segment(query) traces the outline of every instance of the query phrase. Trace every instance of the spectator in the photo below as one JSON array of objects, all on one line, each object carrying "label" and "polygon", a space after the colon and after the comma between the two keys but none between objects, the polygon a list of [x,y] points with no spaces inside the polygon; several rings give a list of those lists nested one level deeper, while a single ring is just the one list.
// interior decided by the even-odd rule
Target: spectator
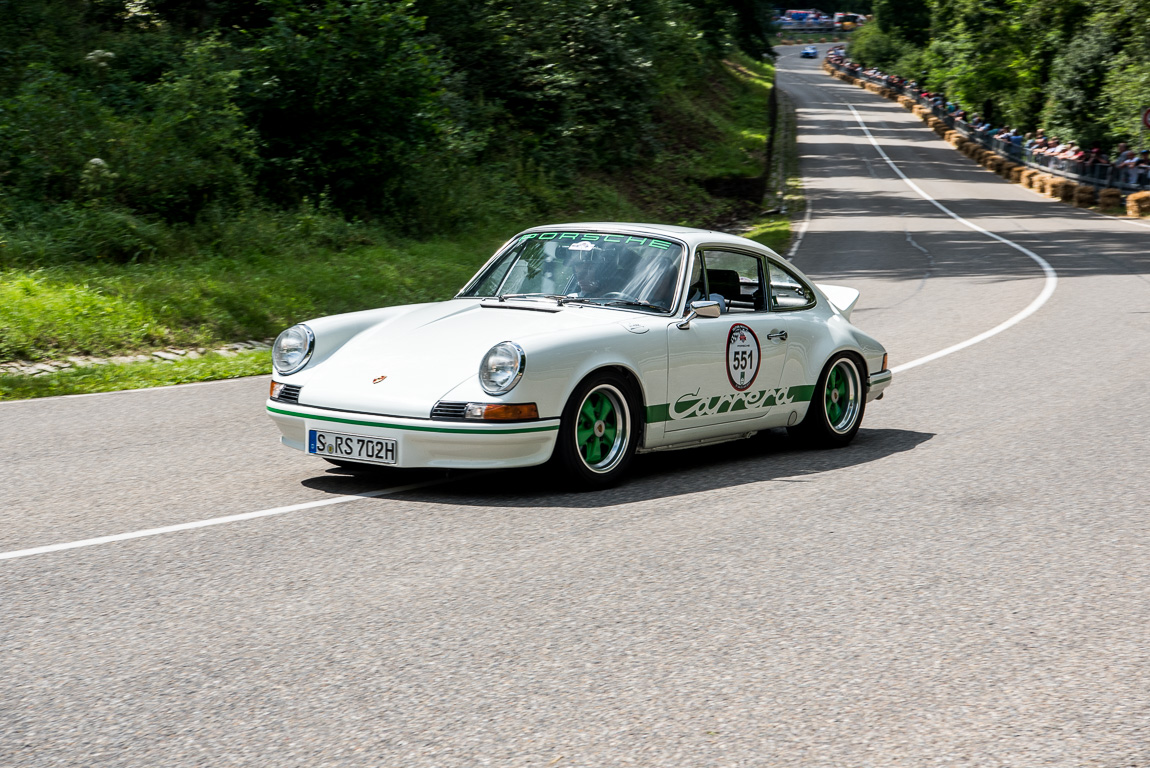
[{"label": "spectator", "polygon": [[1130,156],[1118,166],[1120,176],[1125,172],[1125,180],[1126,184],[1145,186],[1147,182],[1146,175],[1150,168],[1150,150],[1144,149],[1135,154],[1131,152]]},{"label": "spectator", "polygon": [[1094,145],[1091,149],[1085,156],[1084,161],[1088,166],[1110,166],[1109,160],[1098,145]]}]

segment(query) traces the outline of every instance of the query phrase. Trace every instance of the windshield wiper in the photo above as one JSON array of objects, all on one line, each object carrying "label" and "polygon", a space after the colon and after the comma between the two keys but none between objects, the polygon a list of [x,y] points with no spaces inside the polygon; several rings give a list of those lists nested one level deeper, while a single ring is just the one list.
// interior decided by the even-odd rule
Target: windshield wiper
[{"label": "windshield wiper", "polygon": [[603,302],[608,305],[616,305],[637,307],[647,309],[651,309],[665,313],[667,309],[663,307],[644,300],[618,299],[614,299]]},{"label": "windshield wiper", "polygon": [[508,299],[531,298],[552,299],[557,300],[558,304],[562,305],[569,297],[563,295],[539,293],[512,293],[508,294],[501,294],[496,297],[499,302],[503,302]]}]

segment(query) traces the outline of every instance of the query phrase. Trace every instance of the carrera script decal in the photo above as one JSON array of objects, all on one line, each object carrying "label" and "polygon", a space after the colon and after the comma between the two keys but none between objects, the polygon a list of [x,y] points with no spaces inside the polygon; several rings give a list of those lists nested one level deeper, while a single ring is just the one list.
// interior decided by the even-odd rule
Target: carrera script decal
[{"label": "carrera script decal", "polygon": [[681,396],[669,407],[669,416],[671,420],[677,420],[702,416],[707,416],[736,411],[767,408],[777,405],[791,404],[795,399],[789,388],[779,388],[704,397],[700,397],[698,392]]},{"label": "carrera script decal", "polygon": [[744,392],[752,386],[759,371],[761,352],[757,337],[751,328],[739,322],[731,326],[726,343],[726,357],[727,373],[730,384],[738,392]]},{"label": "carrera script decal", "polygon": [[766,409],[776,405],[787,405],[809,401],[815,389],[811,384],[773,389],[765,389],[741,393],[729,393],[711,396],[699,394],[699,391],[682,395],[673,403],[648,407],[646,413],[646,422],[651,423],[681,420],[747,410]]}]

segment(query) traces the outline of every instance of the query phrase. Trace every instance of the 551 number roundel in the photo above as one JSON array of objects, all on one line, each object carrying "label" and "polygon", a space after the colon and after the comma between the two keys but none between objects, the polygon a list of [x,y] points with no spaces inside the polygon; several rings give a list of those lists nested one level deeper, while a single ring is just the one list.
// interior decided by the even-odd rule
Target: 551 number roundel
[{"label": "551 number roundel", "polygon": [[758,375],[761,353],[757,335],[747,326],[739,323],[732,326],[728,335],[726,349],[726,358],[728,378],[731,385],[736,391],[742,392],[751,387]]}]

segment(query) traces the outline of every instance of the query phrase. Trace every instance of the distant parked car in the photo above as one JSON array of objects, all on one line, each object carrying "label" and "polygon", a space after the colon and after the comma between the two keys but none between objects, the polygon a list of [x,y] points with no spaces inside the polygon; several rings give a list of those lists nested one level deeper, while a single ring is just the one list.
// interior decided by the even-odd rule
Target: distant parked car
[{"label": "distant parked car", "polygon": [[884,346],[848,321],[859,291],[816,283],[771,250],[750,240],[712,231],[646,224],[580,223],[532,228],[510,240],[451,301],[370,310],[310,320],[283,331],[273,346],[274,373],[266,409],[282,433],[283,444],[347,468],[374,465],[453,468],[525,467],[553,460],[582,488],[602,487],[620,479],[635,453],[685,447],[749,436],[764,429],[785,427],[801,442],[824,447],[846,446],[858,431],[867,402],[879,398],[892,379]]},{"label": "distant parked car", "polygon": [[818,49],[814,46],[807,46],[802,49],[800,53],[800,57],[805,58],[818,58]]}]

